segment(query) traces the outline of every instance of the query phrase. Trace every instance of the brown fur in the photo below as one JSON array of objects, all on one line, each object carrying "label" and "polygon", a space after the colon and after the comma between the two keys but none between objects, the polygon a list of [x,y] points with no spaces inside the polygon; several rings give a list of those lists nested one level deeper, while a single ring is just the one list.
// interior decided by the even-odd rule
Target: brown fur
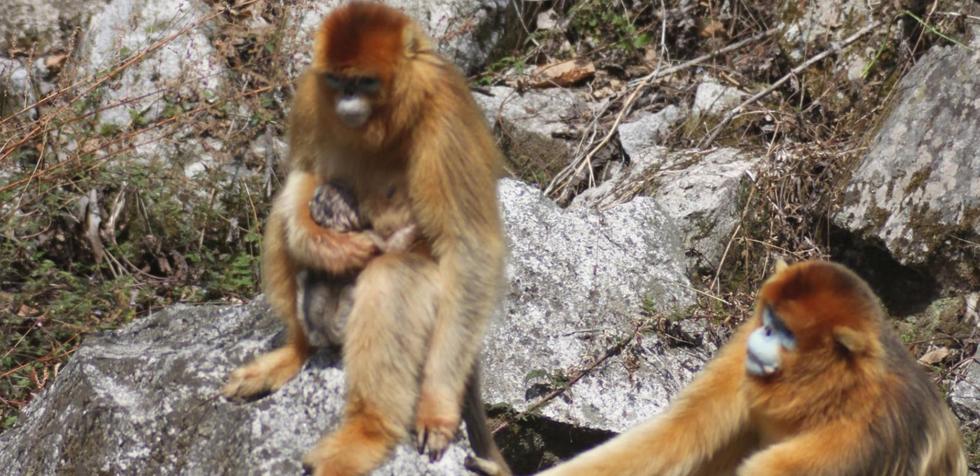
[{"label": "brown fur", "polygon": [[[296,274],[305,269],[322,270],[336,276],[358,272],[351,310],[343,331],[344,363],[348,388],[347,410],[339,428],[319,442],[305,458],[317,475],[361,475],[379,464],[413,426],[422,447],[435,459],[447,448],[459,425],[464,393],[469,386],[487,322],[501,295],[505,249],[496,196],[496,180],[502,159],[483,117],[458,69],[435,53],[417,25],[398,11],[377,4],[351,3],[328,15],[316,37],[312,67],[300,77],[290,121],[290,170],[288,182],[276,200],[267,225],[263,255],[264,286],[271,305],[287,324],[290,339],[284,348],[262,356],[233,373],[223,393],[238,397],[275,389],[294,376],[309,353],[309,343],[298,320]],[[408,203],[421,245],[379,256],[377,244],[366,231],[338,232],[316,226],[307,208],[316,187],[334,179],[350,186],[362,214],[375,225],[397,203]],[[365,125],[355,130],[344,126],[335,113],[336,93],[323,84],[325,75],[372,75],[381,81],[380,91],[371,98],[372,114]]]},{"label": "brown fur", "polygon": [[[755,316],[744,325],[700,375],[663,414],[543,474],[553,475],[721,475],[758,476],[795,475],[857,476],[872,475],[903,476],[966,475],[966,461],[955,420],[930,378],[917,364],[886,324],[879,302],[865,282],[841,265],[813,260],[778,270],[761,289]],[[783,369],[778,375],[762,378],[749,375],[745,371],[746,344],[749,334],[761,325],[761,311],[768,305],[796,336],[796,350],[781,352]]]}]

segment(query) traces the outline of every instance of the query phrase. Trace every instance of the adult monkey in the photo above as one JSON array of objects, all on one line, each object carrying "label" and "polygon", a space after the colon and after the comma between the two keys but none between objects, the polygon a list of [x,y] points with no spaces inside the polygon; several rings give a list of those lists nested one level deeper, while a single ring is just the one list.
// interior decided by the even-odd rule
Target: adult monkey
[{"label": "adult monkey", "polygon": [[879,301],[865,281],[843,266],[825,261],[810,261],[788,266],[781,262],[759,292],[755,314],[662,414],[542,474],[549,476],[722,476],[967,476],[963,445],[955,419],[937,388],[890,328]]},{"label": "adult monkey", "polygon": [[[463,394],[475,365],[487,322],[501,295],[505,249],[496,196],[501,155],[460,71],[433,51],[430,41],[409,17],[383,5],[357,2],[337,9],[326,18],[316,37],[311,68],[300,77],[290,121],[290,172],[285,186],[276,199],[266,228],[263,256],[264,287],[271,305],[288,325],[288,344],[233,372],[223,392],[228,396],[244,397],[279,388],[297,373],[311,350],[297,315],[297,273],[305,269],[323,270],[338,276],[360,271],[349,316],[344,331],[344,358],[348,395],[344,419],[338,429],[320,441],[305,459],[317,476],[364,474],[381,463],[395,444],[405,438],[413,421],[420,449],[436,460],[443,454],[459,426]],[[367,231],[339,232],[317,226],[307,208],[317,186],[335,180],[349,185],[366,220],[384,215],[385,210],[407,200],[422,246],[376,256],[378,246]]]}]

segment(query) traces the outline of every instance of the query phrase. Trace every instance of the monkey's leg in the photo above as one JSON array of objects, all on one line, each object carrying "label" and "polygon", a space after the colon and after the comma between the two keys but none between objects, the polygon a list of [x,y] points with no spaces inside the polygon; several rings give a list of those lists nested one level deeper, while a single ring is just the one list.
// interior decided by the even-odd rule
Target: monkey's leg
[{"label": "monkey's leg", "polygon": [[419,376],[426,355],[435,314],[436,267],[431,259],[403,253],[390,253],[372,260],[358,278],[352,307],[345,329],[343,352],[348,395],[344,418],[338,429],[321,440],[303,460],[313,468],[316,476],[344,476],[365,474],[383,462],[394,445],[406,437],[418,395]]},{"label": "monkey's leg", "polygon": [[463,407],[463,418],[466,424],[467,435],[475,456],[468,456],[465,463],[466,468],[472,471],[485,476],[508,476],[512,474],[505,460],[499,450],[488,427],[480,389],[481,385],[481,365],[478,359],[468,379]]},{"label": "monkey's leg", "polygon": [[283,320],[287,327],[287,342],[283,347],[256,357],[252,362],[232,372],[222,392],[227,397],[248,397],[264,392],[276,390],[298,373],[310,353],[310,346],[298,319],[297,310],[297,284],[296,279],[297,267],[287,254],[284,224],[281,216],[273,213],[267,222],[262,259],[263,283],[267,299],[275,313]]}]

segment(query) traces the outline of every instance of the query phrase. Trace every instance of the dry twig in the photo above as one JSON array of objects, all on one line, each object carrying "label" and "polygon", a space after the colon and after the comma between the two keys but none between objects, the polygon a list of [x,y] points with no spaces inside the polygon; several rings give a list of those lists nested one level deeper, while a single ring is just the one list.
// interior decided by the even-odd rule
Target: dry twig
[{"label": "dry twig", "polygon": [[710,146],[725,127],[749,105],[770,94],[787,81],[811,66],[831,55],[836,54],[862,38],[885,23],[880,20],[876,20],[839,43],[835,43],[829,48],[799,65],[764,90],[754,95],[729,111],[713,129],[709,136],[697,146],[702,149]]},{"label": "dry twig", "polygon": [[719,55],[727,53],[763,39],[775,33],[779,29],[773,28],[756,35],[711,52],[686,62],[662,70],[658,69],[641,78],[624,102],[622,107],[604,137],[581,158],[571,164],[558,173],[545,190],[545,195],[550,195],[557,190],[566,188],[587,168],[591,168],[592,158],[603,148],[607,145],[616,132],[618,126],[631,110],[634,103],[639,96],[653,80],[662,78],[700,64]]}]

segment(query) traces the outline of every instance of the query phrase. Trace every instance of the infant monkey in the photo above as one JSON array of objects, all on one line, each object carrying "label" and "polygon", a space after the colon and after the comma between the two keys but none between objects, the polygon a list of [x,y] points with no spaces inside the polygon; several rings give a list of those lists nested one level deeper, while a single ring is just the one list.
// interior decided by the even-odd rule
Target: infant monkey
[{"label": "infant monkey", "polygon": [[[317,225],[340,232],[365,231],[374,241],[381,253],[407,251],[418,238],[408,205],[392,207],[376,218],[375,223],[369,223],[360,212],[355,194],[343,183],[332,181],[319,186],[309,204],[310,214]],[[316,346],[328,345],[338,347],[343,343],[343,327],[352,305],[356,273],[339,276],[316,270],[303,270],[297,275],[298,289],[298,306],[301,310],[301,322],[311,343]]]}]

